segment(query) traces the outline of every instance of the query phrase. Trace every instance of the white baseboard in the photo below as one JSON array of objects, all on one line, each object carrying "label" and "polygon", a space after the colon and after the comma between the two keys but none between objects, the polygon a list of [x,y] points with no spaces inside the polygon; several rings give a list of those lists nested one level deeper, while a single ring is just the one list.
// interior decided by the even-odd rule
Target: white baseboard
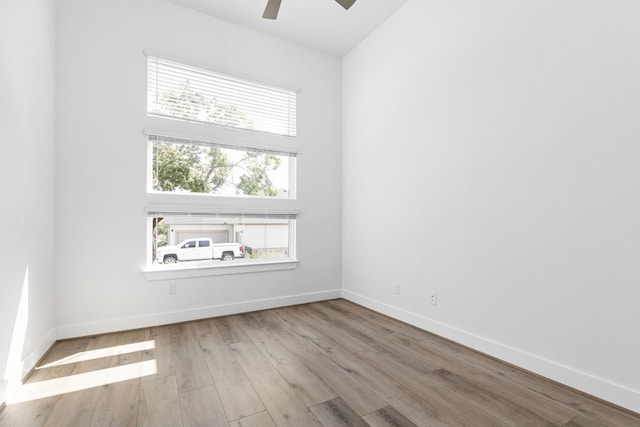
[{"label": "white baseboard", "polygon": [[301,304],[332,299],[341,298],[341,290],[336,290],[295,295],[211,306],[185,310],[152,314],[146,315],[109,319],[78,324],[60,326],[57,330],[58,339],[65,339],[119,331],[129,330],[201,319],[221,316]]},{"label": "white baseboard", "polygon": [[[19,379],[24,379],[56,341],[55,329],[51,329],[41,340],[20,362],[21,366],[21,370]],[[17,381],[3,381],[0,385],[0,404],[4,405],[19,388],[20,382],[16,380]],[[14,375],[14,372],[9,375]]]},{"label": "white baseboard", "polygon": [[55,329],[51,329],[40,343],[26,355],[23,361],[23,367],[22,378],[24,378],[36,365],[40,360],[52,346],[55,342],[57,338]]},{"label": "white baseboard", "polygon": [[534,373],[635,412],[640,413],[640,392],[558,363],[523,351],[507,345],[451,326],[426,317],[362,295],[348,290],[341,290],[343,298],[378,312],[466,346]]}]

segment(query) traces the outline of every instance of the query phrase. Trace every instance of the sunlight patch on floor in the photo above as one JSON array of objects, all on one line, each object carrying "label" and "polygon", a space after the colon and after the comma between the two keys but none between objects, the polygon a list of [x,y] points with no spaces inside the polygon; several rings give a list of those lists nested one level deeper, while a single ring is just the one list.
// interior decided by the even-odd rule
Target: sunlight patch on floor
[{"label": "sunlight patch on floor", "polygon": [[155,340],[151,340],[135,343],[122,345],[100,349],[80,352],[59,360],[42,365],[35,369],[44,369],[74,363],[82,362],[101,358],[121,355],[140,351],[151,350],[155,348]]},{"label": "sunlight patch on floor", "polygon": [[134,379],[156,374],[157,370],[156,359],[142,362],[120,366],[43,381],[25,384],[21,386],[13,396],[7,403],[9,405],[54,396],[88,389],[105,385]]}]

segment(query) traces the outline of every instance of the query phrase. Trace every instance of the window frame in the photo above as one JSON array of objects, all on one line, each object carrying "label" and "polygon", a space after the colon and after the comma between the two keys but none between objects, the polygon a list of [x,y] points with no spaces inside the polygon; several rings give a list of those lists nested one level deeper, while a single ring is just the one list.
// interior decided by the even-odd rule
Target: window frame
[{"label": "window frame", "polygon": [[[287,136],[247,129],[236,128],[161,117],[148,114],[145,107],[145,126],[143,130],[144,142],[147,146],[147,170],[145,175],[146,203],[145,207],[146,241],[145,266],[141,269],[147,280],[164,280],[295,269],[299,262],[297,255],[297,222],[300,212],[297,183],[297,157],[300,153],[297,136]],[[294,164],[289,173],[289,190],[292,195],[288,198],[283,198],[264,196],[242,196],[238,197],[195,193],[176,193],[153,191],[150,178],[152,173],[152,144],[149,139],[149,135],[153,135],[182,140],[202,142],[230,148],[288,153]],[[269,261],[259,261],[233,264],[232,262],[211,266],[203,266],[191,265],[187,262],[176,264],[174,268],[169,269],[154,265],[151,259],[152,229],[149,225],[151,212],[159,212],[176,214],[247,215],[287,215],[291,216],[289,235],[289,257],[285,259],[277,259]],[[226,71],[205,64],[187,61],[146,49],[144,54],[190,65],[264,83],[271,83],[264,80]]]},{"label": "window frame", "polygon": [[[204,71],[230,78],[235,80],[244,81],[251,85],[255,85],[269,87],[276,91],[289,92],[296,94],[300,94],[300,89],[295,86],[258,77],[229,70],[199,61],[195,61],[173,55],[160,52],[153,49],[144,49],[143,53],[147,59],[147,85],[149,78],[148,74],[149,66],[149,58],[155,58],[188,67],[197,68]],[[149,103],[149,88],[147,87],[147,116],[151,116],[164,119],[183,121],[221,127],[228,127],[232,129],[242,129],[247,131],[293,138],[297,138],[297,98],[295,102],[296,107],[294,113],[293,128],[291,122],[286,126],[288,130],[286,134],[232,126],[217,124],[211,122],[201,121],[194,119],[190,119],[157,113],[151,113],[148,111]],[[289,109],[288,114],[289,120],[291,117],[291,112]]]},{"label": "window frame", "polygon": [[[247,143],[241,139],[233,142],[222,141],[214,138],[204,136],[188,137],[171,136],[167,134],[179,133],[182,128],[182,135],[193,134],[190,130],[191,126],[185,123],[174,123],[175,131],[155,131],[152,129],[145,129],[144,134],[149,138],[156,137],[170,140],[174,140],[178,143],[192,143],[195,145],[210,145],[214,147],[230,149],[279,154],[288,157],[288,166],[289,170],[288,185],[288,197],[259,196],[243,195],[232,196],[207,193],[183,193],[186,194],[201,195],[215,197],[244,198],[266,198],[270,199],[275,198],[283,200],[295,200],[297,196],[296,178],[297,158],[299,151],[297,147],[283,146],[257,146],[251,142]],[[148,139],[147,164],[147,193],[162,194],[176,194],[176,193],[160,191],[153,189],[152,180],[148,178],[153,176],[153,143]]]},{"label": "window frame", "polygon": [[[152,232],[150,224],[154,216],[152,214],[158,212],[155,208],[147,207],[147,265],[143,272],[148,281],[173,279],[249,273],[296,269],[299,262],[296,255],[296,226],[297,214],[288,214],[294,217],[289,219],[288,245],[289,257],[270,260],[263,260],[239,263],[227,262],[222,262],[211,265],[199,265],[198,260],[175,264],[170,268],[154,264],[151,254],[152,250]],[[166,211],[167,207],[163,206],[161,210]],[[270,213],[264,215],[274,215]]]}]

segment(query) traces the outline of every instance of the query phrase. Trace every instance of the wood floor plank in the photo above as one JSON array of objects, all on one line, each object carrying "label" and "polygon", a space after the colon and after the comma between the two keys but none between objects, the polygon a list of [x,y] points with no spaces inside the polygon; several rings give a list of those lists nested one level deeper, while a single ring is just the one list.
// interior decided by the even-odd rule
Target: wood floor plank
[{"label": "wood floor plank", "polygon": [[[76,340],[67,340],[56,343],[26,380],[25,384],[31,384],[71,376],[76,366],[75,360],[86,350],[91,338],[84,338]],[[28,426],[39,427],[45,424],[60,396],[55,395],[51,397],[7,405],[0,414],[0,426]]]},{"label": "wood floor plank", "polygon": [[175,375],[141,383],[140,400],[138,418],[138,427],[179,427],[183,426],[177,384]]},{"label": "wood floor plank", "polygon": [[76,361],[85,351],[91,340],[89,337],[84,339],[63,341],[56,343],[37,367],[27,379],[26,383],[33,383],[71,375],[76,366]]},{"label": "wood floor plank", "polygon": [[74,364],[73,374],[75,375],[109,368],[113,362],[113,356],[107,353],[103,354],[102,352],[109,349],[112,349],[120,345],[123,341],[117,333],[94,336],[90,338],[81,361]]},{"label": "wood floor plank", "polygon": [[491,392],[463,378],[457,376],[445,370],[440,370],[427,375],[428,378],[443,387],[463,397],[471,403],[508,424],[526,427],[552,427],[558,425],[542,418],[524,407]]},{"label": "wood floor plank", "polygon": [[245,417],[230,423],[230,427],[276,427],[276,425],[271,417],[267,411],[265,411]]},{"label": "wood floor plank", "polygon": [[442,419],[438,408],[412,392],[391,377],[383,373],[356,357],[356,355],[338,347],[326,355],[345,371],[402,413],[407,418],[417,425],[427,425],[437,427],[448,426]]},{"label": "wood floor plank", "polygon": [[600,422],[593,420],[581,415],[578,415],[567,423],[561,427],[608,427]]},{"label": "wood floor plank", "polygon": [[140,388],[141,381],[137,380],[133,380],[103,386],[91,421],[91,427],[135,427],[137,422]]},{"label": "wood floor plank", "polygon": [[[435,413],[440,420],[447,424],[460,425],[491,426],[507,426],[511,424],[498,419],[491,414],[473,404],[464,398],[454,393],[449,389],[435,383],[425,376],[408,376],[403,373],[398,376],[397,366],[389,364],[389,359],[382,353],[371,351],[362,351],[355,356],[384,374],[394,379],[398,377],[398,381],[405,387],[421,399],[433,405],[437,409]],[[464,407],[464,411],[459,410]]]},{"label": "wood floor plank", "polygon": [[280,333],[275,336],[289,351],[298,356],[308,369],[321,379],[341,398],[360,415],[363,415],[381,408],[388,404],[371,390],[350,375],[350,373],[342,369],[310,342],[303,339],[299,340],[293,335],[289,333]]},{"label": "wood floor plank", "polygon": [[210,319],[200,319],[202,320],[198,320],[191,322],[195,335],[199,338],[201,336],[206,335],[211,333],[211,324]]},{"label": "wood floor plank", "polygon": [[[114,356],[102,354],[107,350],[113,349],[125,342],[125,338],[120,334],[115,333],[96,336],[90,338],[85,348],[83,358],[75,364],[71,375],[61,377],[60,387],[62,393],[54,406],[44,426],[69,426],[90,425],[101,393],[101,387],[106,383],[110,368],[114,362]],[[69,383],[75,382],[79,375],[92,373],[97,371],[100,376],[92,378],[93,382],[80,385],[86,389],[67,393],[63,393]],[[95,357],[90,356],[95,353]]]},{"label": "wood floor plank", "polygon": [[[136,426],[138,412],[141,376],[125,381],[121,381],[108,371],[105,385],[100,388],[100,393],[91,422],[91,427],[99,427],[108,426],[112,427],[127,426]],[[115,354],[109,364],[109,369],[114,370],[119,367],[135,366],[144,360],[144,352],[137,349],[140,344],[144,343],[148,331],[142,329],[119,333],[114,337],[112,350]]]},{"label": "wood floor plank", "polygon": [[[358,351],[370,348],[370,345],[362,341],[331,323],[322,318],[317,316],[311,311],[307,310],[303,307],[295,307],[292,311],[288,313],[288,318],[294,317],[299,322],[304,322],[308,328],[312,328],[316,333],[312,334],[316,337],[328,336],[342,346],[351,351]],[[301,335],[304,339],[307,335]]]},{"label": "wood floor plank", "polygon": [[361,318],[367,322],[372,324],[376,324],[385,328],[404,335],[416,341],[420,341],[432,335],[428,332],[398,320],[386,316],[349,301],[342,299],[337,299],[326,302],[327,303],[341,308]]},{"label": "wood floor plank", "polygon": [[236,359],[232,350],[224,340],[215,326],[217,319],[211,319],[209,323],[211,327],[209,333],[198,336],[199,344],[202,350],[205,361],[212,376],[215,387],[229,421],[234,421],[265,410],[264,406],[251,383]]},{"label": "wood floor plank", "polygon": [[450,348],[448,342],[437,337],[431,337],[428,341],[415,342],[400,335],[393,334],[387,337],[388,344],[396,347],[411,358],[422,359],[470,381],[504,400],[516,403],[543,420],[556,425],[562,425],[576,415],[575,410],[512,382],[503,375],[506,365],[502,364],[496,366],[491,363],[485,364],[487,358],[458,346]]},{"label": "wood floor plank", "polygon": [[369,424],[370,427],[417,427],[416,425],[404,416],[392,406],[388,406],[379,410],[366,415],[362,418]]},{"label": "wood floor plank", "polygon": [[44,426],[60,396],[51,397],[18,403],[8,404],[0,413],[0,427],[16,427],[20,426],[39,427]]},{"label": "wood floor plank", "polygon": [[419,366],[415,368],[410,364],[404,364],[390,355],[384,352],[372,350],[366,350],[354,354],[361,360],[367,361],[372,366],[384,373],[390,376],[400,383],[409,388],[419,388],[422,381],[423,376],[429,373],[433,372],[430,368],[421,370]]},{"label": "wood floor plank", "polygon": [[489,426],[640,427],[640,417],[519,369],[347,301],[341,299],[78,339],[56,343],[16,395],[16,402],[10,402],[0,413],[0,427],[85,426],[172,426],[216,425],[236,427],[345,425],[400,426]]},{"label": "wood floor plank", "polygon": [[387,359],[389,364],[404,366],[412,369],[415,373],[425,374],[436,371],[441,368],[441,364],[437,363],[438,359],[431,359],[423,357],[420,353],[409,351],[398,345],[393,341],[391,341],[395,335],[391,334],[388,339],[378,341],[374,348],[381,356]]},{"label": "wood floor plank", "polygon": [[364,332],[355,325],[351,324],[333,313],[328,314],[317,305],[305,305],[299,309],[304,313],[313,317],[315,322],[320,322],[330,328],[338,330],[350,337],[349,340],[355,340],[369,347],[375,344],[374,335],[373,333]]},{"label": "wood floor plank", "polygon": [[319,421],[325,426],[333,426],[337,427],[341,426],[350,427],[368,427],[368,425],[361,417],[340,398],[336,398],[311,407],[311,411],[315,414]]},{"label": "wood floor plank", "polygon": [[389,335],[375,347],[376,349],[397,355],[408,354],[414,360],[418,362],[422,361],[431,365],[434,371],[441,369],[446,369],[452,365],[452,359],[456,356],[447,351],[440,352],[432,351],[432,349],[421,342],[417,342],[398,333],[394,333]]},{"label": "wood floor plank", "polygon": [[[260,329],[264,326],[262,322],[258,320],[254,313],[244,313],[237,316],[238,322],[243,329],[246,330]],[[259,314],[260,312],[255,312]]]},{"label": "wood floor plank", "polygon": [[178,392],[181,393],[213,385],[213,381],[203,355],[194,330],[193,324],[189,323],[184,323],[170,327],[171,341],[173,352],[174,365],[178,388]]},{"label": "wood floor plank", "polygon": [[303,426],[308,427],[321,425],[316,418],[302,401],[253,343],[242,342],[231,345],[238,361],[251,381],[270,415],[278,426],[289,426],[296,427]]},{"label": "wood floor plank", "polygon": [[148,328],[145,332],[145,341],[153,341],[153,347],[143,352],[143,361],[155,361],[156,367],[156,373],[142,378],[142,381],[150,381],[175,375],[174,355],[171,345],[171,340],[170,331],[168,326]]},{"label": "wood floor plank", "polygon": [[287,349],[268,332],[266,328],[249,330],[247,332],[255,344],[269,360],[274,367],[287,382],[306,405],[310,406],[333,399],[337,397],[336,393],[330,388],[317,376],[307,368],[301,360]]},{"label": "wood floor plank", "polygon": [[216,319],[216,327],[227,344],[233,344],[243,342],[250,342],[250,338],[245,334],[243,328],[242,330],[241,322],[238,315],[234,315],[230,316],[227,316]]},{"label": "wood floor plank", "polygon": [[116,353],[112,358],[110,365],[112,367],[124,366],[129,364],[142,362],[144,354],[144,351],[137,348],[144,344],[147,331],[146,329],[139,329],[137,330],[127,331],[117,334],[117,336],[113,350]]},{"label": "wood floor plank", "polygon": [[100,393],[100,388],[91,388],[87,390],[78,391],[61,395],[55,404],[50,414],[45,423],[45,427],[67,427],[86,426],[90,425],[93,415]]},{"label": "wood floor plank", "polygon": [[273,332],[292,332],[304,338],[316,338],[325,335],[313,326],[312,326],[303,321],[295,312],[298,311],[298,307],[286,307],[288,308],[270,310],[266,312],[260,313],[262,315],[258,319],[267,325],[271,321],[270,327]]},{"label": "wood floor plank", "polygon": [[184,427],[196,427],[200,426],[217,427],[228,427],[228,422],[221,403],[214,386],[207,387],[183,393],[179,395],[182,416]]},{"label": "wood floor plank", "polygon": [[[445,340],[430,338],[417,344],[421,346],[426,346],[437,353],[450,355],[452,362],[450,371],[468,377],[478,372],[471,372],[472,368],[483,371],[486,382],[485,387],[494,386],[493,392],[498,393],[502,390],[508,390],[510,398],[516,399],[515,394],[517,394],[517,400],[534,412],[554,422],[559,419],[570,419],[577,414],[601,423],[606,426],[640,426],[640,418],[618,409],[551,381],[546,381],[534,375]],[[557,421],[560,426],[565,423]]]},{"label": "wood floor plank", "polygon": [[370,322],[363,319],[349,311],[337,305],[336,305],[323,302],[310,304],[309,306],[322,312],[335,321],[338,319],[345,324],[349,325],[349,327],[367,336],[382,337],[394,332],[392,329],[374,322]]}]

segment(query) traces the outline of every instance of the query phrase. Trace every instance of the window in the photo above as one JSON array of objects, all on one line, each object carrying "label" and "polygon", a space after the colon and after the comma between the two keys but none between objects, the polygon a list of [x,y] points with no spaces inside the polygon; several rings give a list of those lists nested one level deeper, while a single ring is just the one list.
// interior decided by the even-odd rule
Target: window
[{"label": "window", "polygon": [[155,116],[198,122],[290,136],[296,136],[296,90],[275,86],[163,59],[149,55],[148,60],[148,113]]},{"label": "window", "polygon": [[[222,214],[218,215],[204,214],[182,214],[149,212],[149,224],[152,229],[152,261],[158,264],[174,264],[181,261],[194,260],[206,261],[208,266],[219,266],[219,260],[227,261],[240,259],[244,262],[278,260],[288,259],[293,248],[293,216],[281,214],[270,215],[264,214]],[[198,255],[193,254],[191,249],[207,249]],[[228,252],[231,256],[223,257]]]},{"label": "window", "polygon": [[147,105],[148,183],[147,228],[148,232],[147,273],[147,278],[168,278],[155,273],[170,272],[175,277],[176,272],[197,271],[194,275],[224,274],[295,267],[296,258],[295,245],[297,208],[295,179],[297,147],[296,138],[296,89],[217,71],[213,69],[166,59],[147,52]]},{"label": "window", "polygon": [[228,196],[254,196],[288,198],[295,198],[293,191],[292,174],[295,167],[295,153],[231,147],[220,144],[150,135],[148,139],[152,153],[151,165],[152,173],[150,190],[158,192],[191,193],[201,193]]}]

